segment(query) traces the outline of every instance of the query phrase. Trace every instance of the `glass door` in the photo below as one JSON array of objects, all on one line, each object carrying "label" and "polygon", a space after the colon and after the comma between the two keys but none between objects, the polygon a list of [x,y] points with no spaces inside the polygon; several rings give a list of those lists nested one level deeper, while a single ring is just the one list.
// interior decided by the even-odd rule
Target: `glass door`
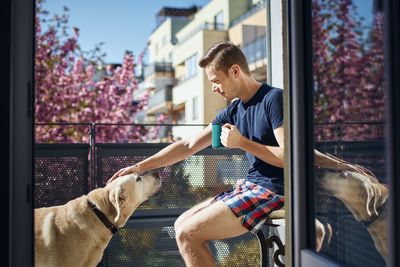
[{"label": "glass door", "polygon": [[399,99],[398,92],[399,79],[396,71],[399,67],[398,45],[398,39],[393,26],[398,20],[399,5],[394,1],[363,0],[304,0],[288,2],[290,67],[289,120],[289,162],[292,234],[292,250],[290,262],[295,266],[398,266],[395,252],[398,247],[398,197],[399,186],[395,176],[399,171],[398,161],[399,145],[397,140],[399,123],[395,107]]},{"label": "glass door", "polygon": [[[384,129],[385,113],[384,47],[384,35],[383,31],[384,17],[383,12],[374,8],[374,0],[333,1],[329,0],[314,0],[311,5],[312,15],[312,42],[313,54],[312,59],[313,91],[314,135],[315,148],[323,153],[332,155],[332,166],[319,166],[319,159],[315,157],[315,213],[316,221],[315,238],[315,251],[346,266],[384,266],[388,255],[388,242],[386,233],[388,228],[387,209],[389,192],[385,169],[386,153]],[[336,168],[336,160],[345,166]]]}]

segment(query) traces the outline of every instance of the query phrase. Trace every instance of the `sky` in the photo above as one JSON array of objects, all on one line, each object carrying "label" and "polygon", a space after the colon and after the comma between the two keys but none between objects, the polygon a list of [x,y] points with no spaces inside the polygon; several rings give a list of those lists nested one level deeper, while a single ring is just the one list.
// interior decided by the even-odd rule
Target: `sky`
[{"label": "sky", "polygon": [[112,1],[108,0],[46,0],[43,6],[43,8],[53,14],[62,14],[62,7],[67,6],[70,10],[69,26],[80,28],[79,42],[83,50],[87,51],[93,49],[97,43],[103,42],[102,51],[106,53],[105,63],[120,63],[126,50],[132,51],[136,57],[145,49],[147,43],[147,39],[156,27],[156,13],[163,7],[191,7],[192,5],[205,6],[210,0],[116,0]]}]

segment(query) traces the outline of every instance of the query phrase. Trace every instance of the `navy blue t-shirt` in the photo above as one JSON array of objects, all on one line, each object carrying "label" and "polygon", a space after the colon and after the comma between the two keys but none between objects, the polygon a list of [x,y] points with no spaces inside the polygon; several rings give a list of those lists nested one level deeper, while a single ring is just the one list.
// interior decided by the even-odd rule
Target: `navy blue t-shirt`
[{"label": "navy blue t-shirt", "polygon": [[[242,100],[238,100],[229,105],[226,109],[219,113],[212,123],[215,124],[222,124],[229,123],[236,126],[242,135],[255,142],[271,146],[279,146],[274,135],[273,130],[283,125],[283,90],[272,87],[263,83],[254,96],[245,104]],[[247,175],[246,179],[250,181],[282,195],[284,194],[283,179],[283,169],[276,167],[265,162],[249,153],[245,153],[251,165]]]}]

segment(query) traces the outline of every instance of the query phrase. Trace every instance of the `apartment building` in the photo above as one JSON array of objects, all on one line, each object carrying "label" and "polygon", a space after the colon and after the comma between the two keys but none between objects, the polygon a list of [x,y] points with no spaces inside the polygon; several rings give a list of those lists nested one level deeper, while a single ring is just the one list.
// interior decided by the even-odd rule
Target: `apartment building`
[{"label": "apartment building", "polygon": [[241,48],[246,56],[252,76],[257,80],[261,82],[267,82],[267,26],[267,16],[266,1],[253,1],[252,6],[243,14],[238,18],[232,22],[228,31],[229,40]]},{"label": "apartment building", "polygon": [[[156,27],[148,39],[148,56],[149,62],[143,69],[143,81],[138,85],[138,89],[135,93],[135,97],[139,98],[146,94],[150,94],[150,96],[147,107],[145,110],[136,115],[136,120],[141,123],[158,123],[162,116],[162,123],[171,123],[173,111],[172,98],[172,89],[175,84],[175,78],[174,69],[172,65],[172,54],[176,45],[176,33],[193,19],[193,15],[198,11],[198,7],[194,6],[187,8],[183,8],[163,7],[156,15],[157,23]],[[164,137],[170,135],[171,127],[163,127],[159,134],[158,142]]]},{"label": "apartment building", "polygon": [[[164,8],[156,15],[159,20],[159,25],[149,37],[149,64],[144,71],[144,81],[140,85],[139,93],[145,90],[152,93],[143,122],[156,122],[158,114],[168,114],[168,122],[180,124],[196,124],[205,125],[211,122],[217,113],[229,104],[222,98],[211,92],[211,85],[203,70],[198,66],[198,62],[201,57],[213,43],[228,39],[242,48],[248,60],[250,69],[257,80],[266,82],[267,65],[266,26],[267,19],[265,4],[265,0],[244,0],[240,1],[224,0],[212,0],[207,5],[200,9],[193,7],[186,9]],[[205,127],[191,127],[190,132],[186,126],[172,128],[172,133],[175,139],[182,138],[188,138]]]}]

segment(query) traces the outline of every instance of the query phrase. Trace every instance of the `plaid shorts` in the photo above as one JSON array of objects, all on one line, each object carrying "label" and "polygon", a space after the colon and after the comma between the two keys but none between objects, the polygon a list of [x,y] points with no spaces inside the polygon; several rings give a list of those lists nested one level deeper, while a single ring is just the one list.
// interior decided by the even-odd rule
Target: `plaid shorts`
[{"label": "plaid shorts", "polygon": [[228,191],[221,193],[213,198],[216,200],[221,200],[227,204],[228,206],[237,217],[243,216],[242,225],[251,232],[256,233],[262,226],[268,218],[269,215],[272,211],[281,209],[284,205],[284,197],[256,184],[243,179],[239,179],[236,184],[236,187]]}]

